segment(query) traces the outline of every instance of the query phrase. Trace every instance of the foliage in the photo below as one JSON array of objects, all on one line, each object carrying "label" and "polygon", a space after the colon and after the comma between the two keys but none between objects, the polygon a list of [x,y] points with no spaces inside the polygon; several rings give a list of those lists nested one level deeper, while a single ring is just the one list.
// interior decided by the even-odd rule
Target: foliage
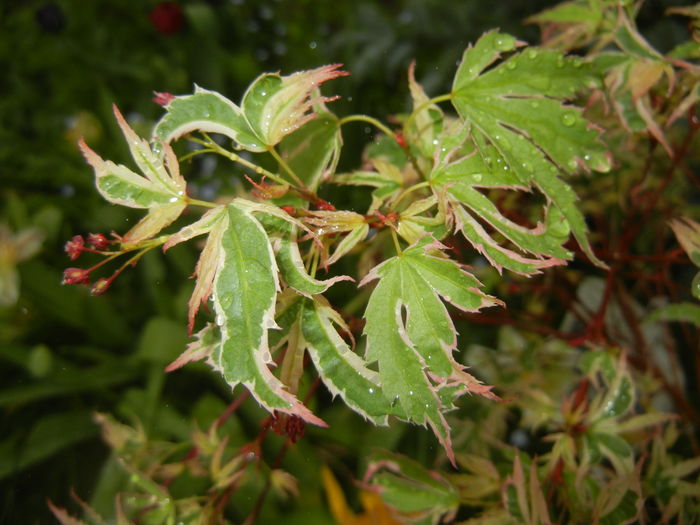
[{"label": "foliage", "polygon": [[[147,363],[148,387],[126,396],[119,411],[129,424],[102,413],[94,416],[112,452],[91,505],[76,497],[84,522],[52,502],[49,507],[61,523],[220,523],[276,520],[276,509],[294,505],[306,522],[329,520],[320,503],[321,479],[337,522],[569,523],[691,522],[700,510],[697,447],[698,312],[698,275],[674,280],[675,272],[698,264],[698,225],[689,195],[696,193],[697,97],[697,37],[666,52],[657,51],[636,28],[637,3],[573,0],[531,17],[543,27],[543,43],[535,48],[498,29],[485,33],[464,51],[449,92],[430,98],[409,67],[410,110],[385,123],[366,115],[336,116],[325,83],[346,75],[336,63],[291,74],[259,74],[237,102],[197,85],[192,94],[156,96],[165,111],[145,140],[114,106],[115,118],[133,160],[127,165],[103,159],[81,138],[79,148],[94,172],[98,192],[114,206],[146,210],[140,221],[125,233],[76,235],[64,246],[69,258],[100,257],[94,266],[66,268],[63,284],[88,285],[95,296],[120,287],[112,283],[131,266],[162,265],[158,247],[185,272],[194,272],[194,288],[178,284],[182,327],[165,318],[151,320],[133,357],[118,364],[89,350],[96,386],[105,384],[99,372],[120,366],[115,382],[137,379]],[[191,412],[195,425],[178,422],[178,411],[158,408],[164,365],[175,376],[194,370],[199,381],[215,381],[198,360],[217,372],[220,397],[234,396],[227,409],[218,397],[202,396]],[[37,253],[40,234],[23,223],[17,235],[4,228],[6,297],[17,300],[16,264]],[[189,163],[214,157],[231,161],[231,185],[212,196],[189,180]],[[328,464],[342,471],[341,451],[352,451],[362,473],[363,514],[352,513]],[[358,163],[346,159],[345,137],[355,121],[379,130]],[[94,431],[81,408],[64,440],[77,440]],[[155,26],[176,33],[181,23],[169,8],[153,14]],[[10,402],[71,386],[58,382],[46,391],[10,391]],[[37,443],[55,431],[49,419],[29,437]],[[40,376],[47,351],[39,349],[32,369]],[[435,436],[412,430],[395,420],[429,428]],[[696,9],[671,12],[697,20]],[[7,451],[23,437],[16,434],[7,443]],[[185,349],[185,323],[192,339]],[[389,450],[368,452],[377,443]],[[357,439],[360,425],[369,437]]]}]

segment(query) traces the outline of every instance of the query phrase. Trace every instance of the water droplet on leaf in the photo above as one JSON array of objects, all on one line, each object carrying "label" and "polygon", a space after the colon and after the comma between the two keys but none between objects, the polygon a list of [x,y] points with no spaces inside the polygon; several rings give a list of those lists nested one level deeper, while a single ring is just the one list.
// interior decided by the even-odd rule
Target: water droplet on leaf
[{"label": "water droplet on leaf", "polygon": [[569,127],[573,126],[576,122],[576,117],[575,113],[571,112],[566,112],[561,118],[562,123],[566,126]]}]

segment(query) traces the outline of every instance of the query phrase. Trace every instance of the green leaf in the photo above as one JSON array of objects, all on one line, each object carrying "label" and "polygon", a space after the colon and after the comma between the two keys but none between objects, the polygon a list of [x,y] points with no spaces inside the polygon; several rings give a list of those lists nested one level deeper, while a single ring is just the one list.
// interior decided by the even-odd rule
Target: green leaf
[{"label": "green leaf", "polygon": [[90,413],[82,410],[47,414],[35,424],[27,436],[23,430],[20,434],[11,435],[0,444],[0,479],[8,477],[52,456],[67,447],[94,436],[97,434],[98,429],[92,420]]},{"label": "green leaf", "polygon": [[664,306],[655,310],[644,319],[644,323],[648,323],[661,321],[670,322],[688,322],[700,327],[700,305],[684,302],[686,303],[672,304]]},{"label": "green leaf", "polygon": [[435,523],[439,521],[450,522],[454,517],[459,506],[459,498],[456,490],[449,481],[434,471],[429,471],[418,463],[406,457],[395,454],[383,453],[375,454],[367,468],[365,479],[369,481],[371,485],[379,489],[382,500],[402,513],[411,514],[412,521],[418,519],[431,518],[430,522]]},{"label": "green leaf", "polygon": [[467,391],[493,397],[488,387],[480,384],[453,360],[452,352],[456,345],[456,334],[449,315],[440,297],[465,311],[474,311],[497,302],[478,290],[480,283],[451,260],[444,258],[438,243],[425,238],[400,254],[374,268],[360,284],[376,279],[380,279],[371,296],[365,313],[366,323],[364,332],[367,337],[366,361],[378,361],[379,373],[385,395],[391,403],[398,406],[402,418],[421,424],[430,424],[452,460],[449,430],[442,414],[442,405],[433,382],[442,383],[447,382],[459,384]]},{"label": "green leaf", "polygon": [[582,116],[580,108],[564,105],[563,101],[582,89],[598,83],[597,77],[592,74],[590,65],[577,58],[568,58],[555,51],[533,48],[517,52],[496,66],[491,65],[506,52],[514,52],[521,44],[512,36],[496,32],[491,32],[484,35],[474,46],[467,49],[455,77],[453,87],[453,103],[459,114],[475,132],[475,140],[479,143],[482,137],[497,150],[504,163],[502,170],[510,171],[523,188],[538,187],[566,220],[578,242],[591,260],[602,265],[592,252],[586,238],[587,226],[575,203],[576,198],[570,187],[558,178],[559,172],[572,173],[582,167],[599,171],[609,171],[610,162],[597,130],[592,128]]},{"label": "green leaf", "polygon": [[252,215],[249,209],[235,201],[227,207],[223,234],[221,238],[221,258],[214,281],[213,298],[217,321],[222,334],[221,345],[214,357],[215,364],[233,388],[241,382],[268,411],[276,410],[298,416],[310,423],[325,426],[323,422],[315,416],[294,396],[286,390],[284,386],[271,372],[268,367],[272,361],[268,346],[268,328],[275,328],[274,315],[276,296],[279,289],[276,263],[270,242],[263,227]]},{"label": "green leaf", "polygon": [[372,201],[366,213],[370,214],[376,211],[383,205],[385,201],[393,197],[398,194],[402,187],[403,176],[398,166],[389,162],[379,159],[371,159],[371,162],[377,171],[357,171],[346,174],[338,174],[333,177],[332,182],[336,184],[360,186],[368,186],[376,188],[372,193]]},{"label": "green leaf", "polygon": [[414,72],[416,62],[412,62],[408,70],[409,82],[409,87],[413,103],[414,118],[406,123],[404,127],[404,134],[407,140],[416,147],[420,154],[417,158],[419,162],[423,159],[431,159],[436,148],[437,139],[442,131],[444,116],[438,105],[429,103],[429,99],[421,85],[416,82]]},{"label": "green leaf", "polygon": [[313,278],[307,273],[299,251],[299,246],[295,239],[285,237],[280,240],[280,245],[276,254],[276,258],[279,265],[281,275],[284,280],[289,286],[303,295],[309,296],[324,292],[336,282],[346,280],[354,280],[348,276],[337,276],[323,281]]},{"label": "green leaf", "polygon": [[115,106],[114,112],[132,155],[143,176],[138,175],[126,167],[102,159],[81,140],[79,146],[86,160],[94,168],[97,189],[104,198],[111,203],[134,208],[147,208],[150,212],[121,239],[123,244],[135,243],[150,238],[178,218],[186,206],[186,184],[179,171],[179,166],[174,153],[170,147],[165,144],[162,156],[152,151],[149,144],[134,133]]},{"label": "green leaf", "polygon": [[219,133],[228,137],[241,147],[250,151],[261,152],[266,150],[264,144],[255,134],[238,106],[217,92],[206,90],[196,85],[194,94],[175,97],[166,107],[167,113],[156,125],[153,132],[154,136],[166,144],[192,131]]},{"label": "green leaf", "polygon": [[669,224],[682,248],[687,253],[691,260],[696,266],[700,267],[700,224],[686,217],[682,217],[679,219],[675,219],[669,222]]},{"label": "green leaf", "polygon": [[364,216],[354,212],[342,210],[338,211],[323,210],[308,212],[305,222],[310,225],[316,227],[316,234],[320,237],[330,237],[347,233],[337,245],[332,254],[328,259],[324,249],[321,265],[325,267],[334,263],[353,248],[357,244],[365,239],[369,230],[369,225]]},{"label": "green leaf", "polygon": [[348,406],[361,415],[377,424],[385,425],[389,414],[393,413],[392,407],[385,397],[379,384],[379,377],[377,373],[368,369],[361,357],[353,352],[336,330],[335,325],[350,333],[342,319],[322,296],[316,296],[312,299],[301,299],[301,321],[303,339],[311,357],[324,383],[334,396],[339,395]]},{"label": "green leaf", "polygon": [[[569,225],[556,207],[545,205],[544,222],[539,222],[532,228],[526,228],[506,218],[489,198],[480,192],[478,188],[506,188],[523,191],[522,187],[512,171],[508,169],[504,159],[493,146],[484,146],[478,150],[463,154],[461,141],[469,130],[463,128],[457,132],[443,138],[440,143],[440,150],[436,157],[436,163],[429,177],[436,192],[440,195],[444,193],[455,218],[456,226],[476,249],[481,253],[500,271],[504,267],[512,271],[523,274],[537,273],[540,269],[564,263],[572,254],[562,246],[569,238]],[[520,252],[503,246],[486,230],[478,219],[486,223],[516,246]],[[523,253],[530,253],[535,256],[527,256]]]},{"label": "green leaf", "polygon": [[316,110],[316,117],[285,137],[279,145],[279,151],[281,156],[292,170],[310,191],[316,191],[325,173],[333,173],[339,158],[342,142],[338,117],[320,108]]},{"label": "green leaf", "polygon": [[288,76],[270,73],[259,76],[251,85],[243,96],[242,109],[251,128],[265,146],[273,146],[280,142],[282,138],[299,128],[316,115],[308,112],[314,105],[325,101],[334,100],[319,95],[312,97],[312,92],[325,81],[348,74],[338,70],[340,64],[321,66],[315,69],[298,72]]}]

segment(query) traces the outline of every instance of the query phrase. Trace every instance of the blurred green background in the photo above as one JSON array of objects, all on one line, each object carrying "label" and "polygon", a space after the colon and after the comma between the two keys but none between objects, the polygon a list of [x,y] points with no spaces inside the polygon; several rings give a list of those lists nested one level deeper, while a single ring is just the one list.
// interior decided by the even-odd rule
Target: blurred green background
[{"label": "blurred green background", "polygon": [[[139,420],[150,436],[187,439],[194,420],[204,429],[226,406],[232,394],[206,367],[192,366],[166,376],[162,370],[186,345],[185,317],[196,253],[189,247],[176,247],[165,256],[150,254],[135,269],[125,272],[105,296],[91,297],[86,288],[60,285],[64,267],[90,264],[89,256],[71,264],[62,247],[73,234],[125,232],[137,216],[103,202],[93,187],[93,175],[76,148],[80,136],[103,157],[129,164],[128,154],[112,115],[111,104],[116,103],[137,131],[146,136],[162,110],[152,100],[154,92],[190,93],[194,84],[219,91],[236,102],[248,84],[262,71],[280,71],[284,74],[339,61],[353,76],[331,83],[323,92],[343,96],[332,107],[340,116],[359,111],[382,119],[407,109],[406,69],[413,58],[417,61],[417,77],[430,95],[447,91],[458,60],[466,45],[494,26],[533,43],[539,39],[536,27],[522,24],[523,19],[557,2],[539,0],[527,2],[466,0],[316,1],[185,0],[178,2],[115,0],[94,2],[6,0],[0,6],[0,286],[0,524],[52,523],[45,500],[69,507],[71,488],[102,511],[111,508],[113,493],[124,481],[100,438],[91,414],[101,411]],[[367,429],[361,437],[356,430],[359,419],[336,405],[322,416],[335,426],[325,433],[314,431],[301,448],[313,446],[315,440],[337,440],[358,455],[373,443],[394,447],[404,430]],[[648,1],[638,20],[644,34],[666,50],[682,36],[673,20],[660,17],[668,6],[692,3]],[[186,176],[201,195],[209,199],[232,183],[228,165],[199,159],[186,167]],[[256,434],[261,411],[247,402],[243,419],[227,429],[241,445]],[[368,136],[360,125],[346,134],[343,161],[353,167]],[[430,437],[415,429],[413,439],[432,442]],[[43,237],[38,254],[26,247]],[[310,471],[308,484],[319,486],[316,474]],[[303,449],[289,461],[305,462]]]}]

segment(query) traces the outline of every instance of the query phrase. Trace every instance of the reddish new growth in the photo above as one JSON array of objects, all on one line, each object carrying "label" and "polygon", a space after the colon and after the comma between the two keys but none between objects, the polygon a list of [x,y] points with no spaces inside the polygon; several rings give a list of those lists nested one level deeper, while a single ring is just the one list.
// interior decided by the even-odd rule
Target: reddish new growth
[{"label": "reddish new growth", "polygon": [[288,186],[271,184],[265,182],[265,175],[258,184],[245,174],[244,176],[255,189],[251,190],[251,194],[257,198],[265,200],[272,198],[279,198],[288,192]]},{"label": "reddish new growth", "polygon": [[71,238],[71,240],[66,243],[64,247],[65,251],[71,260],[73,261],[77,259],[85,249],[85,244],[84,240],[82,236],[76,235]]},{"label": "reddish new growth", "polygon": [[74,268],[73,267],[65,269],[64,271],[62,284],[89,284],[90,279],[89,276],[89,270],[84,269],[80,268]]},{"label": "reddish new growth", "polygon": [[283,436],[285,434],[291,443],[295,443],[304,436],[305,430],[305,422],[300,417],[292,415],[282,414],[275,412],[272,422],[271,429],[277,434]]},{"label": "reddish new growth", "polygon": [[[84,252],[96,253],[108,257],[97,264],[87,269],[70,267],[66,269],[63,274],[62,284],[80,284],[89,285],[91,273],[120,254],[121,252],[111,252],[106,250],[116,241],[109,241],[103,233],[91,233],[85,238],[79,235],[73,236],[65,245],[64,249],[71,260],[75,260]],[[113,282],[123,269],[121,266],[110,278],[101,277],[92,285],[91,292],[94,295],[100,295],[106,292]]]},{"label": "reddish new growth", "polygon": [[168,106],[168,104],[176,97],[170,93],[166,92],[154,92],[154,96],[152,99],[152,101],[164,107]]},{"label": "reddish new growth", "polygon": [[103,252],[109,248],[109,245],[114,241],[110,241],[101,233],[92,233],[87,236],[87,241],[80,235],[73,236],[64,246],[65,251],[71,260],[76,260],[83,252],[98,253],[103,254]]}]

